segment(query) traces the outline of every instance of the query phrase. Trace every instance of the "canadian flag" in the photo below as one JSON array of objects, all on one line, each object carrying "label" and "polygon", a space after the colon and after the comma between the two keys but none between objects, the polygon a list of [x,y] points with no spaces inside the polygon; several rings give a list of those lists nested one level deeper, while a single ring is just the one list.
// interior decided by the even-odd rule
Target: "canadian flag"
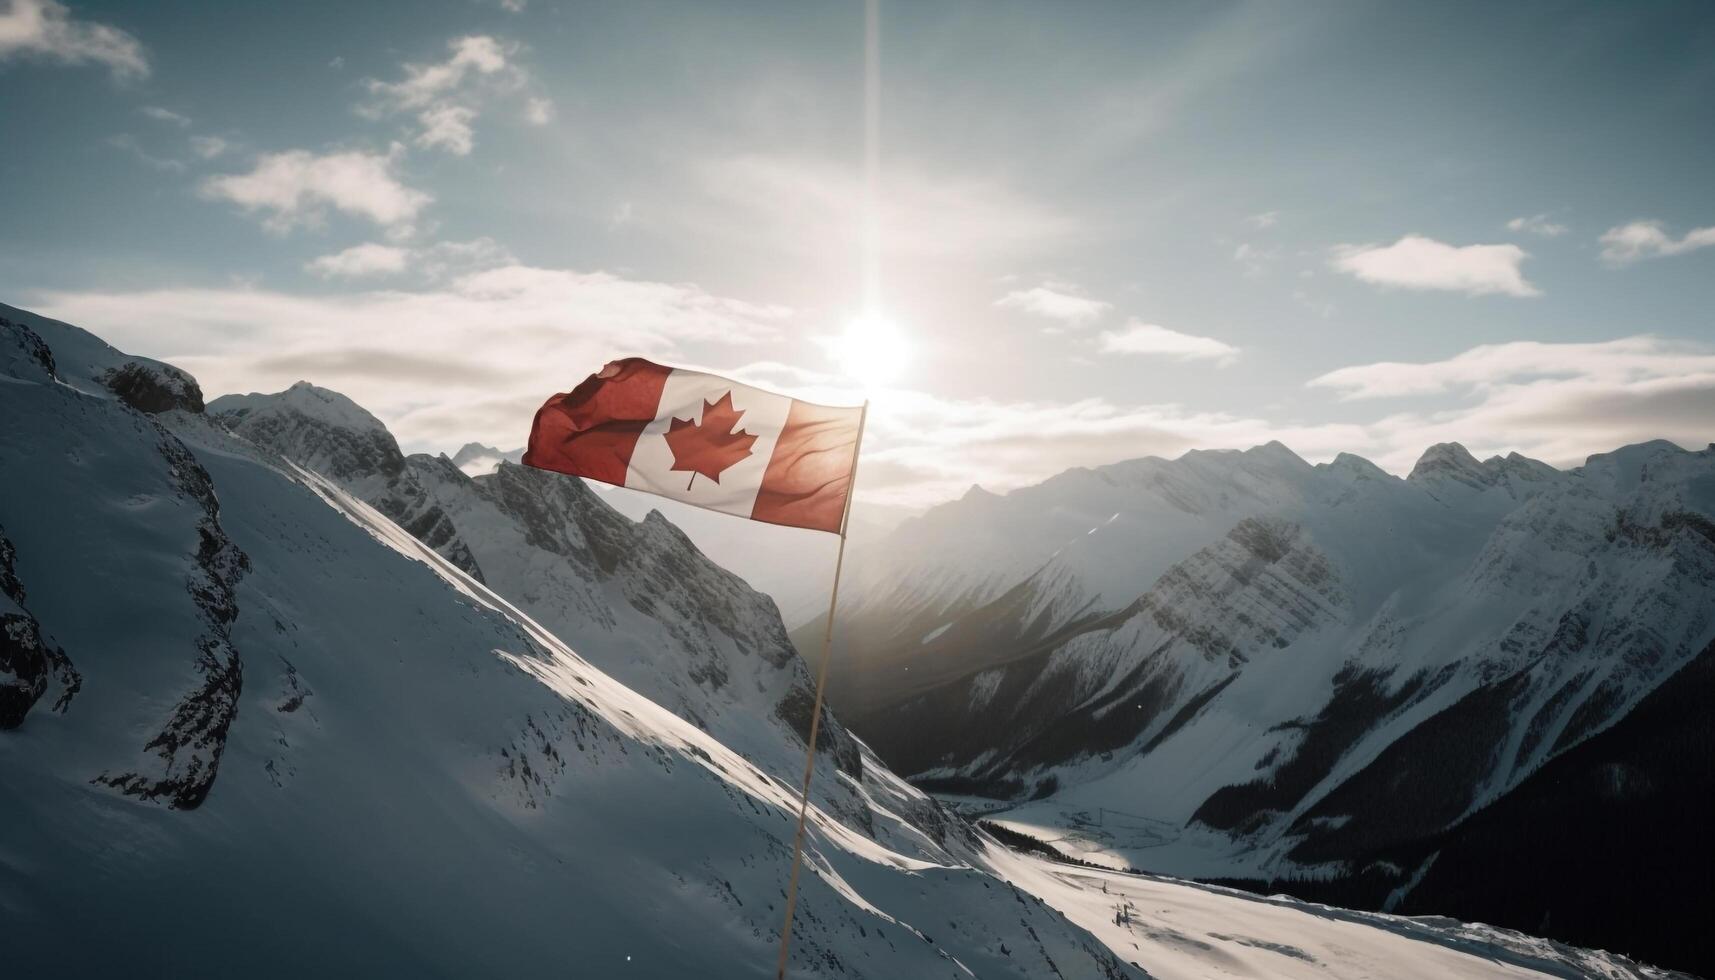
[{"label": "canadian flag", "polygon": [[536,413],[523,464],[649,492],[724,513],[770,523],[841,533],[861,434],[864,409],[816,405],[705,373],[664,366],[637,357],[612,361],[569,393],[555,394]]}]

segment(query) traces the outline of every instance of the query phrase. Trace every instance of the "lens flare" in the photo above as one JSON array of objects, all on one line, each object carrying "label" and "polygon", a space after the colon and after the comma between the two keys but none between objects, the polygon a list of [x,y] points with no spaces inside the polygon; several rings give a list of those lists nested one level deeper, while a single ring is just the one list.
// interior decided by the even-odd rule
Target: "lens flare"
[{"label": "lens flare", "polygon": [[912,351],[909,339],[894,321],[875,311],[867,311],[851,320],[840,340],[838,348],[838,360],[844,373],[868,389],[876,389],[898,380],[909,365]]}]

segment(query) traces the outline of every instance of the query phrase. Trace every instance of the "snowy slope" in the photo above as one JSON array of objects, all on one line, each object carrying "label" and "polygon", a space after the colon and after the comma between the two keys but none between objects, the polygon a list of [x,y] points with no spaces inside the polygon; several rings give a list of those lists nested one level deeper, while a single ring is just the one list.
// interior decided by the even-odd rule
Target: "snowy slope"
[{"label": "snowy slope", "polygon": [[1022,854],[990,852],[994,865],[1010,880],[1039,896],[1128,958],[1146,964],[1151,976],[1164,980],[1258,977],[1309,980],[1331,977],[1385,977],[1391,980],[1463,980],[1481,977],[1627,978],[1684,976],[1605,953],[1579,949],[1503,929],[1460,923],[1440,917],[1406,917],[1353,911],[1152,876],[1065,865]]},{"label": "snowy slope", "polygon": [[[726,745],[618,683],[364,502],[185,410],[144,415],[82,373],[60,374],[10,322],[0,347],[0,526],[5,527],[9,615],[19,609],[76,664],[83,686],[60,712],[45,694],[0,741],[0,788],[9,830],[0,841],[0,903],[13,930],[5,964],[18,975],[516,975],[759,976],[771,969],[792,825],[793,793]],[[1103,945],[978,867],[977,840],[877,766],[862,781],[824,770],[867,801],[862,821],[817,813],[793,956],[805,976],[1134,976]]]},{"label": "snowy slope", "polygon": [[[208,416],[249,441],[275,451],[358,496],[525,612],[617,680],[707,731],[783,780],[800,771],[813,696],[812,678],[792,648],[773,602],[705,558],[676,527],[655,512],[636,522],[616,512],[584,481],[500,460],[491,472],[471,477],[447,457],[405,456],[380,421],[338,393],[301,382],[282,393],[224,396],[209,403]],[[852,773],[860,768],[858,746],[837,722],[824,717],[822,748]],[[855,793],[830,780],[831,804],[855,812],[863,808]]]},{"label": "snowy slope", "polygon": [[[1079,470],[1005,497],[974,495],[903,528],[892,542],[901,581],[921,583],[904,599],[882,569],[869,568],[836,652],[835,706],[894,768],[937,790],[1015,800],[1019,824],[1069,834],[1068,849],[1177,874],[1245,876],[1344,871],[1367,853],[1435,833],[1500,796],[1556,755],[1612,724],[1715,637],[1715,453],[1653,443],[1624,448],[1565,473],[1517,456],[1478,462],[1456,444],[1431,448],[1408,479],[1396,479],[1353,455],[1312,467],[1278,445]],[[938,544],[968,534],[973,542],[962,555]]]}]

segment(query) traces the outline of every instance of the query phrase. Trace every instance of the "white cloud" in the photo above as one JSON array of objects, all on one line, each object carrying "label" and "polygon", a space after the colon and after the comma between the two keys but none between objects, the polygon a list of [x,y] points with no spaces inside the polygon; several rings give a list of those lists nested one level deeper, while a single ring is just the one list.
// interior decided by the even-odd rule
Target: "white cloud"
[{"label": "white cloud", "polygon": [[1566,225],[1554,222],[1547,213],[1525,217],[1517,217],[1507,221],[1506,226],[1509,230],[1534,234],[1545,237],[1557,237],[1570,230]]},{"label": "white cloud", "polygon": [[1559,466],[1579,463],[1589,455],[1637,442],[1663,438],[1691,448],[1707,445],[1715,436],[1715,348],[1642,336],[1590,343],[1517,342],[1476,347],[1443,361],[1420,363],[1380,363],[1343,368],[1313,379],[1309,385],[1340,390],[1347,399],[1453,394],[1463,399],[1456,407],[1392,414],[1365,425],[1366,439],[1376,463],[1403,473],[1423,448],[1436,442],[1460,441],[1478,455],[1515,450]]},{"label": "white cloud", "polygon": [[191,125],[191,119],[179,113],[157,106],[145,106],[139,109],[141,114],[157,121],[182,128]]},{"label": "white cloud", "polygon": [[1336,245],[1330,266],[1373,284],[1420,290],[1448,290],[1474,295],[1497,294],[1526,297],[1539,295],[1539,290],[1524,278],[1519,265],[1529,254],[1514,244],[1495,244],[1454,246],[1411,233],[1391,245]]},{"label": "white cloud", "polygon": [[422,129],[416,139],[417,145],[429,148],[439,148],[460,156],[468,155],[474,147],[474,133],[471,125],[477,114],[473,109],[463,106],[440,104],[423,110],[418,116]]},{"label": "white cloud", "polygon": [[71,65],[95,63],[105,65],[116,79],[122,80],[146,77],[151,70],[140,42],[127,32],[108,25],[73,19],[66,7],[52,0],[11,0],[9,8],[0,12],[0,61],[19,55],[38,57]]},{"label": "white cloud", "polygon": [[[251,288],[167,289],[124,292],[45,292],[31,297],[32,308],[94,331],[123,350],[167,359],[195,374],[209,395],[233,391],[278,390],[305,378],[342,391],[382,417],[409,448],[452,448],[469,441],[508,446],[520,444],[535,409],[552,393],[564,390],[617,354],[636,354],[684,362],[684,344],[697,343],[720,349],[752,349],[761,341],[776,341],[793,315],[790,309],[712,294],[694,285],[630,279],[607,273],[538,268],[513,264],[458,276],[444,285],[417,290],[386,289],[306,295]],[[482,250],[481,240],[459,247]]]},{"label": "white cloud", "polygon": [[1111,303],[1079,295],[1072,286],[1060,283],[1046,283],[1029,289],[1010,291],[995,302],[995,306],[1055,320],[1074,326],[1082,325],[1100,318],[1113,308]]},{"label": "white cloud", "polygon": [[390,83],[372,79],[367,84],[372,94],[404,109],[418,109],[430,106],[440,98],[458,89],[472,73],[479,75],[493,75],[506,69],[508,52],[496,39],[486,36],[469,36],[451,40],[448,45],[452,53],[446,60],[426,65],[408,64],[404,66],[405,79]]},{"label": "white cloud", "polygon": [[225,153],[229,148],[229,143],[224,139],[218,136],[208,135],[192,135],[189,141],[192,151],[199,157],[205,159],[212,159]]},{"label": "white cloud", "polygon": [[265,226],[280,233],[296,226],[320,224],[328,207],[385,226],[403,226],[433,199],[430,195],[404,185],[394,173],[399,147],[387,154],[346,151],[318,155],[302,149],[262,155],[249,173],[214,176],[204,180],[198,189],[205,198],[234,202],[249,213],[263,212]]},{"label": "white cloud", "polygon": [[409,257],[409,251],[403,248],[375,243],[366,243],[350,247],[337,253],[317,257],[306,264],[306,271],[327,278],[356,278],[399,273],[405,270]]},{"label": "white cloud", "polygon": [[1165,356],[1185,360],[1210,359],[1223,366],[1231,363],[1240,353],[1239,348],[1213,338],[1187,334],[1158,325],[1131,320],[1123,330],[1103,332],[1100,337],[1100,351],[1107,353]]},{"label": "white cloud", "polygon": [[[517,49],[488,36],[466,36],[449,41],[449,56],[441,62],[403,65],[404,78],[393,83],[370,79],[366,84],[373,100],[358,107],[359,112],[374,119],[393,112],[414,113],[418,130],[414,140],[420,146],[443,150],[460,156],[469,154],[474,147],[474,125],[482,99],[494,92],[514,92],[528,83],[528,74],[510,60]],[[524,117],[530,124],[545,124],[552,116],[552,102],[542,97],[532,97],[526,103]]]},{"label": "white cloud", "polygon": [[1271,228],[1278,223],[1280,212],[1276,210],[1271,210],[1250,215],[1245,218],[1245,223],[1251,227],[1260,230]]},{"label": "white cloud", "polygon": [[1660,220],[1639,220],[1611,228],[1601,236],[1600,242],[1603,246],[1601,257],[1611,265],[1622,265],[1646,258],[1678,255],[1715,244],[1715,226],[1696,228],[1677,239],[1669,236]]}]

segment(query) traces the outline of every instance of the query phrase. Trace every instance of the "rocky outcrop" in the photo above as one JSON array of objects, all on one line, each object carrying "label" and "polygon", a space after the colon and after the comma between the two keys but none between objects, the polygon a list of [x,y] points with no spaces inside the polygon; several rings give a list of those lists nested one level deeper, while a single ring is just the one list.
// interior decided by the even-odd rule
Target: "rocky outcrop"
[{"label": "rocky outcrop", "polygon": [[143,413],[153,415],[175,409],[200,415],[204,409],[202,391],[193,377],[166,364],[133,360],[105,372],[99,380],[127,405]]},{"label": "rocky outcrop", "polygon": [[25,609],[26,593],[17,572],[15,547],[0,526],[0,729],[13,729],[22,725],[26,716],[48,690],[51,682],[58,685],[59,692],[51,710],[64,713],[81,688],[82,678],[63,649],[43,634],[40,622]]},{"label": "rocky outcrop", "polygon": [[56,362],[52,351],[39,335],[22,323],[0,316],[0,370],[17,377],[32,379],[53,380],[57,378]]},{"label": "rocky outcrop", "polygon": [[231,725],[237,713],[242,686],[242,661],[232,642],[231,629],[239,613],[235,588],[249,567],[249,558],[229,539],[220,524],[218,502],[208,473],[178,440],[162,430],[159,448],[180,493],[199,504],[205,515],[197,525],[198,541],[185,586],[202,620],[203,632],[196,640],[195,672],[202,678],[198,686],[182,696],[161,728],[142,747],[154,756],[156,765],[135,770],[101,773],[92,782],[112,787],[125,794],[152,801],[163,800],[176,809],[194,809],[206,799],[217,775]]}]

